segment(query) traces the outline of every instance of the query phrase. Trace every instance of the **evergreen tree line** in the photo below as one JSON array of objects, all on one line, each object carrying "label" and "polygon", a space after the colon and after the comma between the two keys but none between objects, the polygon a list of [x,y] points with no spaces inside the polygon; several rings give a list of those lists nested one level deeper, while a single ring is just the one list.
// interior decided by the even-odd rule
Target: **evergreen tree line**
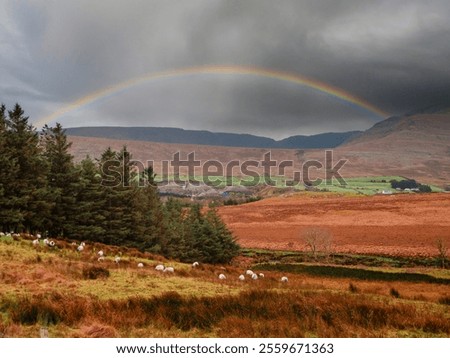
[{"label": "evergreen tree line", "polygon": [[139,171],[126,147],[117,152],[108,147],[97,160],[87,157],[77,164],[69,151],[71,145],[68,141],[62,126],[58,122],[54,127],[44,126],[41,132],[37,132],[29,123],[20,105],[16,104],[12,111],[7,111],[3,104],[0,108],[0,226],[1,231],[45,233],[52,237],[61,237],[73,240],[99,242],[107,244],[134,247],[184,261],[199,261],[207,263],[226,263],[238,254],[239,248],[232,235],[214,209],[204,212],[198,204],[187,207],[177,200],[169,199],[165,204],[160,200],[154,180],[155,175],[151,167]]},{"label": "evergreen tree line", "polygon": [[430,186],[416,182],[416,180],[412,179],[406,179],[398,181],[394,179],[390,181],[391,185],[392,188],[396,189],[398,188],[403,190],[408,189],[417,189],[421,192],[425,192],[427,193],[432,192],[432,190]]}]

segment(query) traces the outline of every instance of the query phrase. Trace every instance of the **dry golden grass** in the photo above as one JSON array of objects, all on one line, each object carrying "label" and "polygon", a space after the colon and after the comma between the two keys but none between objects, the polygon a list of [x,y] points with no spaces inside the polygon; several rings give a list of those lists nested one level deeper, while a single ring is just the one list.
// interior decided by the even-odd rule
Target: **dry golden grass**
[{"label": "dry golden grass", "polygon": [[[450,319],[448,285],[425,283],[368,281],[353,279],[312,277],[305,274],[289,274],[289,283],[280,283],[283,272],[265,272],[264,279],[239,281],[237,277],[247,269],[249,263],[226,266],[202,265],[195,269],[188,265],[132,250],[87,244],[86,251],[80,254],[69,244],[59,243],[58,249],[34,248],[28,240],[12,241],[0,240],[0,337],[38,337],[40,326],[47,326],[51,337],[450,337]],[[175,266],[175,274],[163,274],[153,269],[159,263]],[[101,248],[107,253],[105,262],[97,262],[96,252]],[[120,254],[122,258],[119,265],[113,262],[114,256]],[[227,280],[219,281],[217,277],[221,273],[227,274]],[[393,290],[398,292],[399,298],[392,297]],[[145,263],[143,268],[136,267],[138,262]]]},{"label": "dry golden grass", "polygon": [[[404,335],[413,336],[448,337],[450,333],[450,322],[447,312],[440,305],[420,304],[386,298],[374,298],[366,295],[345,293],[294,291],[278,292],[266,290],[246,290],[237,295],[229,295],[210,297],[184,297],[175,292],[168,292],[160,296],[149,298],[138,297],[120,300],[100,301],[94,298],[53,294],[3,300],[2,307],[8,314],[10,322],[8,332],[3,328],[5,336],[11,334],[11,329],[18,326],[25,327],[43,325],[72,327],[72,336],[88,337],[100,337],[133,336],[137,334],[151,336],[183,336],[262,337],[379,337]],[[24,334],[16,328],[16,333]]]}]

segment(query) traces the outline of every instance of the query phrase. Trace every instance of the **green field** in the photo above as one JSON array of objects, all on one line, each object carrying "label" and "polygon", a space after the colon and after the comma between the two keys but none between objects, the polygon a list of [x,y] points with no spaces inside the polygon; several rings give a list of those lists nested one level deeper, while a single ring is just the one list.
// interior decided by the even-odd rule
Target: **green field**
[{"label": "green field", "polygon": [[[332,192],[353,193],[357,193],[367,195],[371,195],[375,194],[380,193],[384,190],[388,191],[392,191],[393,193],[397,193],[395,189],[392,189],[390,182],[392,180],[402,181],[405,177],[395,176],[376,176],[374,177],[367,177],[345,178],[346,185],[342,185],[334,180],[332,185],[327,185],[326,183],[322,183],[318,188],[328,190]],[[433,192],[442,192],[443,190],[436,186],[430,185]]]},{"label": "green field", "polygon": [[[375,195],[384,191],[391,191],[395,194],[404,192],[398,192],[391,187],[390,181],[395,180],[400,181],[406,178],[399,176],[369,176],[367,177],[344,178],[345,183],[341,184],[334,178],[331,184],[323,182],[315,188],[319,190],[340,193],[371,195]],[[249,187],[267,184],[262,175],[256,182],[253,178],[237,177],[213,176],[207,177],[195,176],[190,178],[191,180],[210,185],[219,190],[224,188],[228,185],[236,186],[241,185]],[[304,184],[299,184],[292,186],[287,178],[280,176],[273,176],[271,179],[275,188],[293,188],[297,190],[305,190]],[[434,185],[430,185],[433,192],[442,192],[442,189]],[[182,181],[188,181],[189,177],[180,175],[178,179]],[[174,176],[169,176],[168,181],[174,181]],[[159,176],[155,176],[157,181],[161,181],[163,179]]]}]

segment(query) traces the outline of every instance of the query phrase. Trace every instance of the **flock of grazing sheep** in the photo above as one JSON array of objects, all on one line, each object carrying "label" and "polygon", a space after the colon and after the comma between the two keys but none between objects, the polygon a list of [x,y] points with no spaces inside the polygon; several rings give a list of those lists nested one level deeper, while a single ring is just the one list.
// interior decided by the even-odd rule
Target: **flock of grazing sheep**
[{"label": "flock of grazing sheep", "polygon": [[[238,279],[241,281],[245,281],[247,276],[253,280],[263,279],[265,274],[261,273],[258,274],[249,269],[243,274],[239,275]],[[32,235],[26,234],[26,238],[31,239],[33,247],[40,247],[42,237],[40,234]],[[155,270],[166,273],[175,273],[174,267],[170,266],[165,266],[161,264],[155,265]],[[46,238],[42,240],[43,247],[55,248],[56,244],[55,241]],[[81,252],[85,249],[86,245],[83,241],[79,244],[72,242],[71,246],[76,247],[76,252]],[[22,235],[15,233],[8,233],[0,232],[0,237],[9,236],[16,240],[18,240]],[[103,262],[105,259],[105,254],[103,250],[99,250],[97,253],[98,258],[98,262]],[[223,273],[222,273],[218,275],[218,280],[226,280],[227,276]],[[115,256],[114,261],[117,264],[119,264],[121,260],[121,256]],[[288,277],[284,276],[279,281],[286,283],[288,282]],[[138,268],[144,268],[144,263],[140,261],[137,265]],[[196,268],[200,265],[199,262],[195,262],[192,264],[192,268]]]}]

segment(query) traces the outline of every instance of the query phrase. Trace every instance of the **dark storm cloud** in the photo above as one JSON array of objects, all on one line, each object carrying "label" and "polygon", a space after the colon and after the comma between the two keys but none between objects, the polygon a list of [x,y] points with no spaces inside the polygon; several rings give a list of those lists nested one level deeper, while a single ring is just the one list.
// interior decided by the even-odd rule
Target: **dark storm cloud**
[{"label": "dark storm cloud", "polygon": [[[147,73],[177,68],[206,65],[235,65],[256,66],[301,74],[343,89],[392,114],[399,114],[441,102],[450,102],[450,74],[448,63],[450,56],[450,4],[446,1],[298,1],[240,0],[90,1],[11,1],[0,3],[0,38],[2,49],[0,60],[2,103],[20,102],[31,117],[37,120],[92,92]],[[59,118],[66,125],[102,124],[172,126],[223,131],[258,133],[278,137],[295,134],[368,128],[379,119],[370,114],[322,93],[290,83],[246,76],[193,76],[147,83]]]}]

